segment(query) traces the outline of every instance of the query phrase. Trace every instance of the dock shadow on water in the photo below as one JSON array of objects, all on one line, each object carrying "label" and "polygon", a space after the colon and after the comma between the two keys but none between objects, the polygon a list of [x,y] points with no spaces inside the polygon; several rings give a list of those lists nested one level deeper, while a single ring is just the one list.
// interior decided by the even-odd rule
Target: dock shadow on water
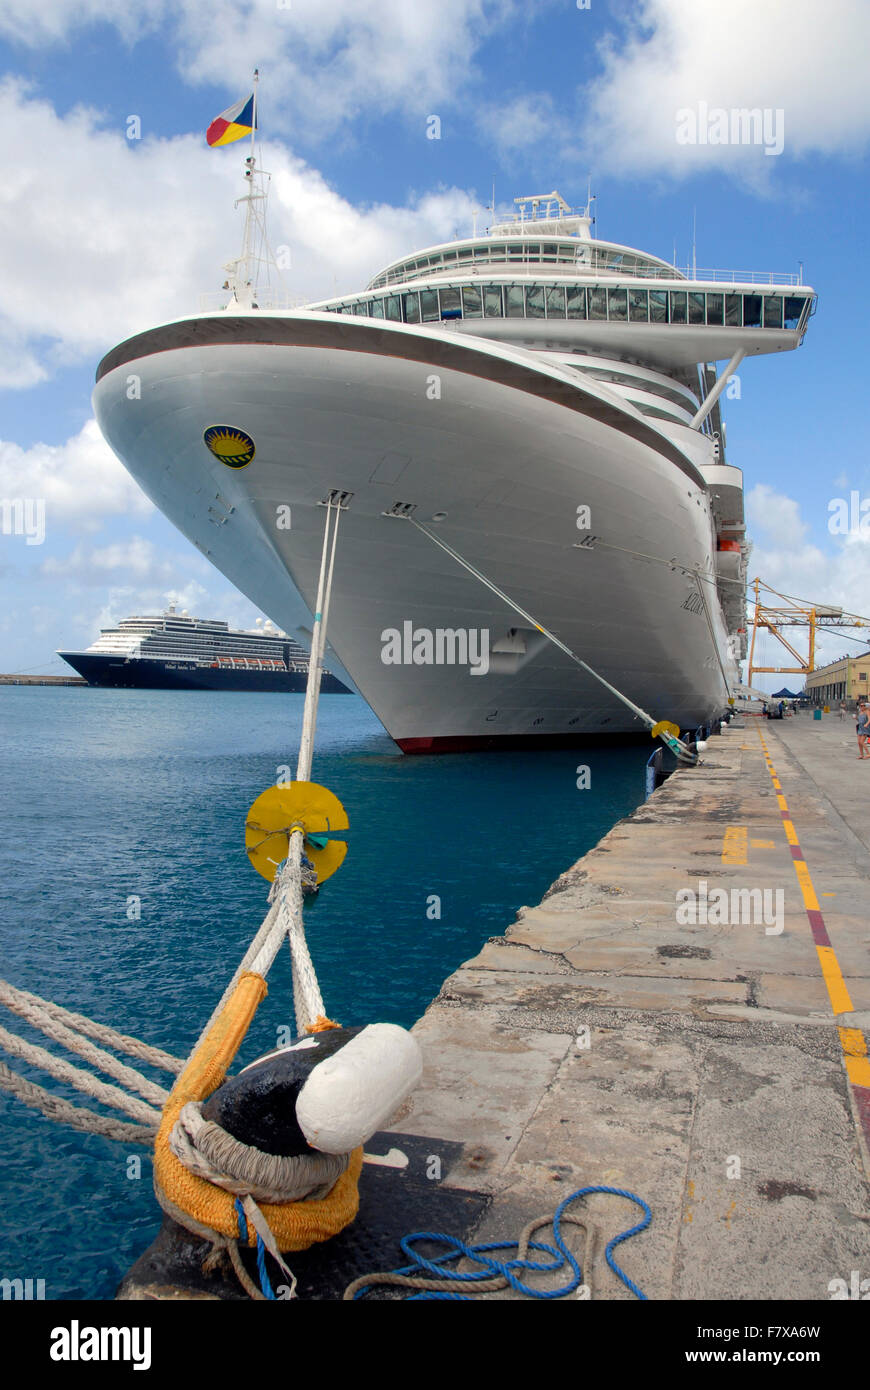
[{"label": "dock shadow on water", "polygon": [[[244,853],[244,820],[250,804],[265,787],[293,777],[303,696],[11,688],[0,691],[3,784],[0,868],[2,975],[13,983],[184,1057],[188,1052],[265,913],[267,888]],[[350,816],[349,850],[343,865],[306,910],[307,934],[329,1014],[347,1025],[383,1020],[409,1026],[421,1015],[449,973],[510,924],[519,906],[538,902],[551,882],[642,800],[646,746],[403,757],[359,697],[322,696],[312,777],[336,792]],[[148,1153],[56,1125],[0,1092],[3,1162],[0,1172],[0,1277],[45,1280],[45,1297],[106,1299],[160,1227]],[[237,1067],[273,1046],[293,1023],[289,952],[284,947],[270,975],[269,992],[246,1039]],[[22,1064],[20,1073],[75,1102],[76,1092]],[[36,1043],[42,1038],[16,1019],[16,1030]]]}]

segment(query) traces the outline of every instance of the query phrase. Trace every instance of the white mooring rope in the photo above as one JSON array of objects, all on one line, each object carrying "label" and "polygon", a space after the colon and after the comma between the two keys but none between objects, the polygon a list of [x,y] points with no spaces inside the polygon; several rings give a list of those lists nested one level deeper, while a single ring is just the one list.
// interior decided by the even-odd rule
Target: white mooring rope
[{"label": "white mooring rope", "polygon": [[0,1088],[30,1107],[38,1110],[49,1119],[65,1124],[80,1131],[95,1133],[122,1143],[151,1145],[156,1137],[157,1126],[123,1122],[82,1107],[78,1107],[22,1077],[4,1064],[0,1062]]},{"label": "white mooring rope", "polygon": [[220,1125],[202,1117],[202,1102],[188,1102],[183,1106],[169,1139],[170,1149],[189,1171],[236,1195],[249,1195],[258,1203],[272,1204],[324,1198],[348,1166],[350,1154],[309,1153],[285,1156],[264,1152],[237,1139]]},{"label": "white mooring rope", "polygon": [[[326,1012],[304,931],[302,882],[303,827],[290,827],[287,857],[278,870],[269,893],[269,910],[191,1051],[191,1056],[207,1034],[231,995],[242,972],[251,971],[265,978],[286,936],[290,949],[297,1034],[301,1036]],[[326,518],[313,626],[296,780],[310,781],[322,667],[333,578],[339,520],[342,508],[337,496],[330,494],[326,507]]]},{"label": "white mooring rope", "polygon": [[0,1027],[0,1048],[82,1091],[98,1101],[125,1112],[145,1124],[159,1124],[160,1111],[113,1085],[102,1082],[91,1074],[73,1066],[39,1046],[28,1042]]},{"label": "white mooring rope", "polygon": [[128,1088],[161,1108],[168,1097],[168,1091],[150,1080],[137,1070],[127,1065],[54,1018],[36,1001],[36,996],[29,996],[0,980],[0,1003],[70,1051],[75,1052],[99,1070],[121,1082]]},{"label": "white mooring rope", "polygon": [[[182,1060],[132,1037],[80,1014],[66,1009],[31,992],[17,988],[5,981],[0,980],[0,1004],[24,1017],[41,1029],[40,1015],[44,1015],[59,1022],[80,1033],[89,1035],[110,1047],[148,1063],[162,1070],[177,1074],[182,1070],[184,1064]],[[23,1013],[25,1005],[33,1010],[32,1014]]]},{"label": "white mooring rope", "polygon": [[[641,719],[650,731],[661,721],[657,720],[609,682],[577,655],[555,635],[469,562],[447,543],[409,515],[397,515],[396,519],[407,520],[508,606],[525,619],[537,630]],[[658,733],[681,761],[696,763],[697,757],[682,740],[671,734]]]},{"label": "white mooring rope", "polygon": [[48,1117],[82,1131],[91,1132],[126,1143],[150,1143],[156,1135],[160,1111],[143,1102],[149,1101],[161,1109],[169,1094],[167,1090],[82,1036],[89,1034],[112,1047],[171,1073],[178,1073],[183,1065],[181,1060],[125,1034],[0,980],[0,1004],[70,1051],[78,1054],[95,1068],[123,1083],[136,1096],[105,1082],[0,1027],[0,1049],[65,1082],[111,1108],[132,1116],[141,1123],[132,1124],[68,1103],[0,1063],[0,1088]]}]

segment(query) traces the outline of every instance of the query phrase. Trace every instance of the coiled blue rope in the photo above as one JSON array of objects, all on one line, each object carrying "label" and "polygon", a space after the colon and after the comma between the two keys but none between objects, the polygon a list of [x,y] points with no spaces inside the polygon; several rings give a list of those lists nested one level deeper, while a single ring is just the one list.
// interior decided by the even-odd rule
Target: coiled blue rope
[{"label": "coiled blue rope", "polygon": [[[261,1290],[264,1296],[268,1300],[278,1301],[269,1279],[265,1261],[266,1249],[263,1240],[257,1232],[257,1264]],[[243,1206],[240,1199],[236,1196],[234,1204],[238,1219],[240,1239],[246,1244],[248,1240],[248,1228]]]},{"label": "coiled blue rope", "polygon": [[[518,1258],[503,1261],[491,1257],[489,1252],[519,1248],[516,1241],[494,1242],[470,1245],[453,1236],[434,1232],[416,1232],[401,1238],[400,1247],[412,1262],[391,1274],[419,1276],[425,1273],[465,1286],[496,1276],[502,1277],[515,1291],[536,1299],[552,1299],[566,1297],[583,1282],[581,1266],[562,1238],[561,1223],[565,1212],[578,1198],[597,1193],[620,1196],[640,1207],[644,1214],[643,1221],[611,1238],[606,1247],[605,1255],[608,1266],[635,1297],[646,1302],[646,1295],[616,1263],[612,1253],[615,1247],[648,1227],[652,1219],[651,1209],[641,1197],[627,1190],[594,1184],[577,1190],[564,1199],[553,1215],[553,1245],[529,1240],[528,1248],[554,1257],[550,1263]],[[526,1284],[516,1271],[557,1272],[567,1265],[572,1273],[568,1282],[554,1289],[544,1290]],[[440,1300],[451,1301],[471,1301],[465,1293],[423,1290],[410,1296],[406,1301]],[[425,1241],[448,1246],[446,1252],[427,1259],[415,1247],[415,1243]],[[463,1273],[451,1268],[449,1263],[464,1257],[482,1265],[481,1271]],[[353,1294],[354,1299],[361,1297],[367,1288],[363,1283]]]}]

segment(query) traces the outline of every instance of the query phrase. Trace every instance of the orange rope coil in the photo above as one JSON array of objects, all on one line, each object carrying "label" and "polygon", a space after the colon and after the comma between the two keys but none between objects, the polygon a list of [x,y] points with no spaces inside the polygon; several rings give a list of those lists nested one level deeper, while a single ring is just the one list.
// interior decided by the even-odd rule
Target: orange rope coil
[{"label": "orange rope coil", "polygon": [[[239,1229],[233,1194],[190,1172],[170,1150],[169,1137],[181,1110],[187,1102],[205,1100],[222,1082],[260,1004],[268,992],[264,977],[244,971],[226,1005],[178,1077],[166,1103],[155,1142],[154,1169],[155,1188],[198,1223],[228,1238],[239,1239]],[[348,1167],[325,1198],[280,1204],[259,1204],[281,1252],[302,1250],[337,1234],[355,1219],[359,1204],[358,1183],[364,1153],[360,1146],[351,1153]],[[247,1245],[256,1246],[256,1233],[249,1224]]]}]

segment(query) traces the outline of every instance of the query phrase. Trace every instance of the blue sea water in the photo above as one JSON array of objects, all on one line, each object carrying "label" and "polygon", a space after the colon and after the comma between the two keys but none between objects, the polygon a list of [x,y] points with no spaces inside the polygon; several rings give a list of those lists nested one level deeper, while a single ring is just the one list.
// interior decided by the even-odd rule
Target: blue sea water
[{"label": "blue sea water", "polygon": [[[295,769],[303,696],[5,687],[0,689],[0,975],[12,983],[185,1057],[265,913],[268,887],[246,860],[243,831],[247,808],[284,765]],[[387,1020],[409,1026],[421,1015],[449,973],[510,924],[519,905],[537,903],[552,881],[642,800],[645,747],[403,757],[358,696],[321,697],[313,777],[340,796],[351,824],[348,858],[306,911],[306,929],[328,1012],[346,1025]],[[147,1152],[59,1126],[0,1091],[0,1277],[45,1279],[47,1298],[110,1299],[127,1268],[155,1236],[160,1223]],[[282,950],[269,976],[269,991],[239,1057],[242,1064],[275,1045],[278,1027],[293,1023],[289,955]],[[56,1094],[84,1104],[78,1093],[15,1060],[10,1065]],[[0,1023],[38,1043],[46,1041],[3,1009]],[[578,765],[591,768],[591,788],[577,787]],[[432,894],[440,898],[440,920],[426,916]],[[128,918],[128,899],[141,902],[141,918]],[[141,1154],[141,1177],[129,1158]]]}]

